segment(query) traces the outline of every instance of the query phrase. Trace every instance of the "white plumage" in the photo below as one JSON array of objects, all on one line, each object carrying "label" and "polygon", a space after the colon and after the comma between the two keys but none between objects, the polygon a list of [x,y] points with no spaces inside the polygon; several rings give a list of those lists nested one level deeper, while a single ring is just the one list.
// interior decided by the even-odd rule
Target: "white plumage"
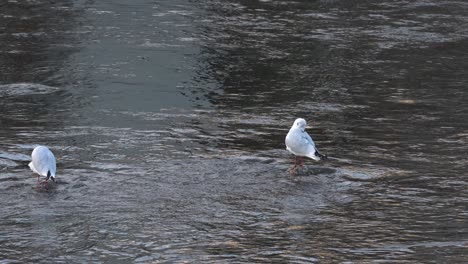
[{"label": "white plumage", "polygon": [[50,177],[55,183],[56,171],[56,162],[55,158],[53,154],[47,147],[43,146],[38,146],[34,148],[31,156],[33,160],[29,164],[29,166],[33,172],[39,174],[38,178],[41,176],[46,177],[46,181]]},{"label": "white plumage", "polygon": [[286,148],[288,151],[297,156],[304,157],[308,157],[317,161],[321,159],[321,158],[326,156],[320,154],[317,149],[314,142],[305,130],[307,124],[305,120],[301,118],[297,118],[288,133],[285,140]]}]

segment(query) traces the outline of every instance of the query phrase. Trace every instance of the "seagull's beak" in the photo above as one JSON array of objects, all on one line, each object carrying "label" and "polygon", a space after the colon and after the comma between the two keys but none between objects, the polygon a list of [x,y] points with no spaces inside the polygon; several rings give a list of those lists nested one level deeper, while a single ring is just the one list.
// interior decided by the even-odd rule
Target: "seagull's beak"
[{"label": "seagull's beak", "polygon": [[310,126],[306,126],[306,129],[312,129],[312,127]]}]

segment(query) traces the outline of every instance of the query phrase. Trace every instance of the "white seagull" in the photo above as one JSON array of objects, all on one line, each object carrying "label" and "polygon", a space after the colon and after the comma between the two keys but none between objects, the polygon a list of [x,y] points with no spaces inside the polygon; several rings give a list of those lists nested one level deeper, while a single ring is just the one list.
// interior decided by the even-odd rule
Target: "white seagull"
[{"label": "white seagull", "polygon": [[[294,123],[290,129],[285,139],[286,149],[290,152],[295,155],[295,162],[294,166],[291,170],[291,172],[297,172],[298,166],[303,166],[303,161],[302,157],[307,157],[313,159],[317,161],[328,158],[324,155],[320,154],[316,147],[314,142],[305,129],[307,125],[306,121],[302,118],[297,118]],[[299,162],[297,161],[299,156]]]},{"label": "white seagull", "polygon": [[38,184],[40,176],[47,177],[42,183],[48,183],[49,178],[55,182],[56,172],[56,162],[55,158],[53,154],[47,147],[43,146],[38,146],[34,148],[34,149],[31,155],[32,161],[28,164],[32,171],[38,174]]}]

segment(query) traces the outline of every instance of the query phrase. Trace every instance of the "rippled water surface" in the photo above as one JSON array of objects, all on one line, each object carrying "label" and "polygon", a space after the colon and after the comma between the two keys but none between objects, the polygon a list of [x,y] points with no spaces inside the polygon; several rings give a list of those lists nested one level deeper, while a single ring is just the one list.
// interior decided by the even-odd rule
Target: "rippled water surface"
[{"label": "rippled water surface", "polygon": [[[352,262],[415,263],[464,263],[468,258],[468,124],[468,4],[463,1],[340,1],[207,1],[203,0],[143,1],[85,1],[5,0],[0,5],[0,249],[0,263],[104,262],[111,263],[235,262],[322,263]],[[332,158],[318,163],[310,160],[297,176],[287,174],[292,158],[285,149],[284,138],[295,117],[305,117],[319,149]],[[41,191],[35,188],[36,179],[27,166],[32,148],[38,143],[49,146],[58,159],[58,184]]]}]

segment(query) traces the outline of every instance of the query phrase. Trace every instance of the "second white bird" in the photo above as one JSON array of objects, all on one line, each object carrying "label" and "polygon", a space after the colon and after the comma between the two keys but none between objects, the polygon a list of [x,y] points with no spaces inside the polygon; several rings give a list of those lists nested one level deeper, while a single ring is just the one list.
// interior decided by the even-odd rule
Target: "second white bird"
[{"label": "second white bird", "polygon": [[38,182],[40,176],[46,177],[45,181],[47,182],[50,179],[55,182],[56,172],[56,162],[55,158],[53,154],[47,147],[43,146],[38,146],[34,148],[31,156],[33,160],[28,164],[32,171],[38,174]]}]

